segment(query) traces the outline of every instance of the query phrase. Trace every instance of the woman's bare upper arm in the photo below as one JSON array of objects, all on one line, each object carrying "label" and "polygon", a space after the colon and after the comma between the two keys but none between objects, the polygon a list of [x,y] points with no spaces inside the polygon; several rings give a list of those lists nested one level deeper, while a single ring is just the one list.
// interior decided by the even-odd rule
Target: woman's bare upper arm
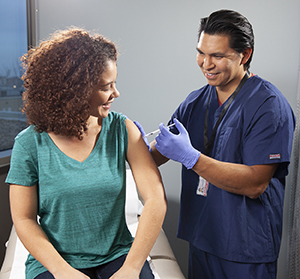
[{"label": "woman's bare upper arm", "polygon": [[15,223],[21,220],[27,219],[31,219],[36,220],[37,217],[38,207],[37,185],[31,186],[25,186],[13,184],[11,184],[10,187],[10,203],[12,218],[14,222]]},{"label": "woman's bare upper arm", "polygon": [[[128,134],[128,140],[127,159],[134,177],[135,181],[144,201],[148,194],[156,194],[159,192],[163,191],[161,176],[159,171],[142,137],[140,132],[134,123],[130,120],[126,118],[126,123]],[[159,187],[160,189],[156,191]]]}]

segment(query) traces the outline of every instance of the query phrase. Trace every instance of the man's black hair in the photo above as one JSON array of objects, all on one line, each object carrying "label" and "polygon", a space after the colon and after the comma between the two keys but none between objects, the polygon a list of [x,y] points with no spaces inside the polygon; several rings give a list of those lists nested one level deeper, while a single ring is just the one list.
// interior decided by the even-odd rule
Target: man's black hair
[{"label": "man's black hair", "polygon": [[198,35],[198,42],[203,31],[207,35],[221,35],[228,36],[229,42],[229,47],[233,49],[239,53],[242,53],[245,49],[250,48],[252,49],[252,53],[248,60],[244,66],[245,70],[249,69],[253,54],[254,50],[254,35],[253,31],[252,26],[246,17],[235,11],[229,10],[221,10],[214,12],[209,16],[201,19],[200,24]]}]

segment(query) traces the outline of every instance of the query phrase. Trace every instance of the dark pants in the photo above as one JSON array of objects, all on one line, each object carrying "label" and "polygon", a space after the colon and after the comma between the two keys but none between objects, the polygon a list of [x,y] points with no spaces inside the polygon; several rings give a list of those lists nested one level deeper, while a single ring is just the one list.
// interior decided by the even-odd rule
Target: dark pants
[{"label": "dark pants", "polygon": [[210,254],[198,249],[190,244],[189,257],[189,265],[188,278],[191,279],[245,279],[276,279],[277,265],[277,261],[272,262],[268,263],[247,263],[233,262],[225,260]]},{"label": "dark pants", "polygon": [[[101,265],[97,267],[85,269],[77,269],[88,276],[92,279],[107,279],[111,277],[116,271],[120,269],[124,262],[126,258],[126,255],[124,255],[111,262]],[[146,261],[143,267],[139,276],[140,279],[154,279],[154,275],[153,275],[150,267],[148,262]],[[35,279],[54,279],[53,275],[49,272],[47,271],[37,276]]]}]

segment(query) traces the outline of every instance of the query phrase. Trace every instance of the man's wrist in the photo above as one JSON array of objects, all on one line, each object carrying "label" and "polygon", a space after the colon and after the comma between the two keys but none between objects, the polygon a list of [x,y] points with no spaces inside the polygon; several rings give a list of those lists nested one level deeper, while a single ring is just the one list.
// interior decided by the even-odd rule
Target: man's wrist
[{"label": "man's wrist", "polygon": [[194,151],[184,163],[183,161],[184,166],[188,169],[192,169],[197,162],[201,154],[201,152],[195,149],[194,150]]}]

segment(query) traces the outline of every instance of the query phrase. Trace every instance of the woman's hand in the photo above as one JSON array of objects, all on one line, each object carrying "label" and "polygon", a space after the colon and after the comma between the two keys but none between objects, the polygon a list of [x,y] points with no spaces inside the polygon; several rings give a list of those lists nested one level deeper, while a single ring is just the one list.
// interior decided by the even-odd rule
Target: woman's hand
[{"label": "woman's hand", "polygon": [[140,271],[131,269],[131,270],[128,269],[123,265],[119,270],[110,277],[110,279],[139,279],[139,272]]},{"label": "woman's hand", "polygon": [[75,269],[70,266],[70,268],[66,269],[62,269],[57,272],[58,273],[53,274],[54,278],[57,279],[71,279],[69,278],[76,279],[90,279],[90,277],[79,271]]}]

